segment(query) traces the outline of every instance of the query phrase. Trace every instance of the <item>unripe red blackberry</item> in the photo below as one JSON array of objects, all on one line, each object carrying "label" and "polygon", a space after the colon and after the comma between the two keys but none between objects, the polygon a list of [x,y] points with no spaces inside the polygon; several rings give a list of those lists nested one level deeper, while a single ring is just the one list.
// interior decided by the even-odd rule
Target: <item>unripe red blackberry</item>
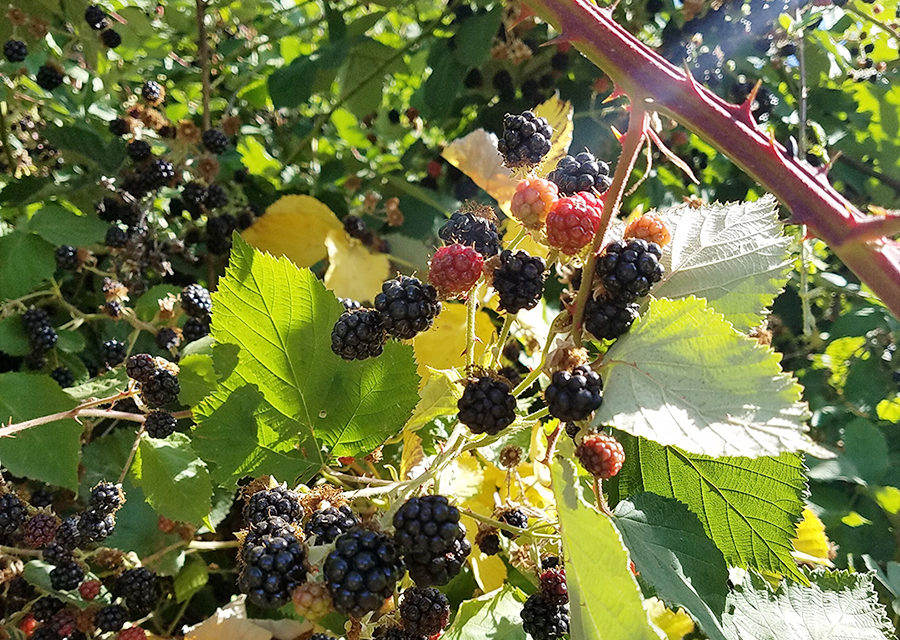
[{"label": "unripe red blackberry", "polygon": [[515,421],[516,400],[511,393],[511,388],[507,380],[497,379],[488,376],[483,376],[469,380],[462,395],[457,404],[459,421],[466,425],[474,434],[485,433],[495,435]]},{"label": "unripe red blackberry", "polygon": [[323,617],[333,610],[333,602],[325,584],[316,582],[306,582],[293,590],[292,595],[292,599],[296,612],[304,618],[314,620],[316,620]]},{"label": "unripe red blackberry", "polygon": [[155,410],[146,415],[144,425],[145,431],[150,438],[159,439],[163,439],[174,433],[177,427],[177,421],[173,415],[169,412],[164,410]]},{"label": "unripe red blackberry", "polygon": [[429,269],[429,281],[436,289],[441,296],[451,297],[467,293],[476,283],[481,275],[483,266],[483,257],[473,248],[458,244],[438,248],[430,262]]},{"label": "unripe red blackberry", "polygon": [[381,315],[385,328],[391,336],[401,340],[410,339],[431,327],[436,316],[440,313],[441,304],[437,299],[437,293],[434,287],[423,283],[416,278],[401,275],[382,284],[382,292],[375,297],[374,304],[376,309]]},{"label": "unripe red blackberry", "polygon": [[505,114],[503,122],[503,131],[498,142],[498,150],[504,159],[504,163],[509,167],[522,167],[533,166],[539,163],[550,150],[553,131],[546,119],[536,116],[532,111],[526,111],[519,115]]},{"label": "unripe red blackberry", "polygon": [[88,580],[83,582],[79,587],[79,592],[82,598],[87,601],[92,601],[100,594],[102,583],[98,580]]},{"label": "unripe red blackberry", "polygon": [[515,193],[510,201],[510,209],[513,216],[527,228],[532,230],[541,229],[544,225],[548,214],[559,197],[558,188],[553,182],[540,178],[527,178],[522,180],[517,184]]},{"label": "unripe red blackberry", "polygon": [[601,479],[607,479],[618,474],[625,460],[624,450],[620,443],[613,437],[600,433],[585,435],[580,445],[576,449],[575,453],[584,468],[593,475]]},{"label": "unripe red blackberry", "polygon": [[581,192],[571,196],[561,198],[555,202],[548,215],[546,221],[547,241],[549,245],[559,249],[565,254],[573,255],[589,244],[593,239],[599,228],[602,212],[603,203],[600,199],[587,192]]},{"label": "unripe red blackberry", "polygon": [[554,373],[550,384],[545,391],[545,398],[551,415],[563,421],[574,422],[586,419],[596,409],[602,404],[602,382],[598,374],[586,366],[581,365],[570,371],[558,371]]},{"label": "unripe red blackberry", "polygon": [[558,604],[564,604],[568,602],[568,595],[565,570],[563,566],[555,566],[547,569],[540,574],[539,579],[540,592],[549,599]]},{"label": "unripe red blackberry", "polygon": [[146,632],[141,627],[133,626],[119,632],[116,640],[147,640]]},{"label": "unripe red blackberry", "polygon": [[664,247],[671,240],[671,236],[667,228],[661,219],[652,213],[648,213],[641,216],[630,222],[625,229],[623,236],[625,240],[636,238],[655,243],[661,247]]},{"label": "unripe red blackberry", "polygon": [[59,527],[60,521],[54,514],[41,512],[34,515],[25,522],[23,529],[23,541],[26,546],[32,548],[41,548],[49,544],[55,539],[57,531]]},{"label": "unripe red blackberry", "polygon": [[400,603],[399,608],[403,628],[408,632],[418,636],[432,636],[441,632],[446,626],[449,619],[450,611],[449,601],[446,596],[436,589],[431,587],[424,588],[418,587],[412,587],[403,592]]}]

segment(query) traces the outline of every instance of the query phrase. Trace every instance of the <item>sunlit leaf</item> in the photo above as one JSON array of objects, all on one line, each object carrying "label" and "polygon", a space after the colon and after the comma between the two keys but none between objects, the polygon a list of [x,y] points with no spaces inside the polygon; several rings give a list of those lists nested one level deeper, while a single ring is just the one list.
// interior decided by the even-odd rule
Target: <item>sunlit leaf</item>
[{"label": "sunlit leaf", "polygon": [[344,229],[329,232],[325,240],[329,263],[324,279],[325,285],[339,297],[362,301],[372,301],[380,291],[383,283],[389,276],[390,263],[387,254],[369,251],[361,242],[350,242]]},{"label": "sunlit leaf", "polygon": [[315,198],[305,195],[285,195],[268,207],[265,214],[257,219],[254,224],[243,232],[242,236],[250,245],[262,251],[266,251],[276,257],[285,256],[300,267],[311,266],[327,257],[326,238],[331,231],[342,231],[342,224],[328,206]]}]

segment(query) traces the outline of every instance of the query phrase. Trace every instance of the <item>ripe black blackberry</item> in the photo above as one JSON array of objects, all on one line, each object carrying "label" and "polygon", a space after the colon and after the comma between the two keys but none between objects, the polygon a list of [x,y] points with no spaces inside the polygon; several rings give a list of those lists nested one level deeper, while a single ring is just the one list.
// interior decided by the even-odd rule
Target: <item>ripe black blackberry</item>
[{"label": "ripe black blackberry", "polygon": [[569,630],[569,615],[566,607],[555,603],[541,593],[530,595],[524,604],[521,613],[524,630],[536,640],[554,640],[567,634]]},{"label": "ripe black blackberry", "polygon": [[312,635],[306,640],[338,640],[333,636],[329,635],[325,633],[316,633]]},{"label": "ripe black blackberry", "polygon": [[589,298],[584,310],[584,328],[598,340],[609,339],[614,339],[624,334],[630,329],[638,315],[639,304],[635,303],[629,303],[623,302],[607,293],[596,299]]},{"label": "ripe black blackberry", "polygon": [[129,122],[123,118],[115,118],[109,122],[108,128],[113,135],[121,137],[130,132]]},{"label": "ripe black blackberry", "polygon": [[35,620],[39,622],[43,622],[49,620],[52,616],[65,607],[65,604],[60,600],[52,596],[43,596],[33,603],[31,609],[31,613]]},{"label": "ripe black blackberry", "polygon": [[607,245],[597,260],[595,271],[597,276],[607,292],[622,302],[629,303],[648,294],[652,285],[662,278],[664,268],[659,262],[662,252],[658,244],[637,238],[624,241],[616,241]]},{"label": "ripe black blackberry", "polygon": [[68,368],[61,365],[52,370],[49,375],[57,382],[60,387],[65,388],[70,387],[74,385],[75,379],[73,372]]},{"label": "ripe black blackberry", "polygon": [[101,32],[101,40],[104,45],[109,48],[114,49],[121,45],[122,41],[121,35],[113,29],[107,29]]},{"label": "ripe black blackberry", "polygon": [[480,70],[476,67],[471,69],[467,74],[464,80],[464,86],[469,89],[475,89],[480,88],[483,84],[484,78]]},{"label": "ripe black blackberry", "polygon": [[150,354],[144,353],[131,355],[127,360],[126,365],[126,373],[129,378],[139,382],[144,382],[150,379],[157,369],[155,359]]},{"label": "ripe black blackberry", "polygon": [[509,167],[524,167],[537,165],[550,150],[553,131],[545,118],[539,117],[530,111],[524,111],[521,115],[505,114],[503,121],[503,132],[498,142],[498,150],[504,159],[504,163]]},{"label": "ripe black blackberry", "polygon": [[38,70],[36,77],[36,83],[43,89],[51,92],[63,84],[64,76],[60,69],[53,65],[49,64],[43,64]]},{"label": "ripe black blackberry", "polygon": [[31,332],[36,328],[45,325],[49,325],[50,321],[49,314],[44,309],[32,307],[23,313],[22,320],[23,324],[27,332]]},{"label": "ripe black blackberry", "polygon": [[27,514],[27,509],[24,503],[14,493],[7,493],[0,496],[0,535],[4,536],[8,536],[14,533],[25,521]]},{"label": "ripe black blackberry", "polygon": [[198,215],[202,213],[207,197],[207,190],[205,186],[198,182],[191,181],[184,185],[181,193],[181,197],[188,211],[193,215]]},{"label": "ripe black blackberry", "polygon": [[177,421],[171,413],[163,410],[155,410],[146,415],[144,425],[145,431],[150,438],[158,439],[162,439],[166,438],[176,430],[177,425]]},{"label": "ripe black blackberry", "polygon": [[270,518],[278,517],[289,523],[299,522],[303,512],[299,499],[299,495],[285,486],[277,486],[273,488],[258,491],[250,496],[247,500],[242,511],[243,518],[250,526],[257,525]]},{"label": "ripe black blackberry", "polygon": [[181,337],[180,332],[170,327],[161,327],[155,335],[155,342],[160,349],[167,350],[171,350],[177,348],[181,342]]},{"label": "ripe black blackberry", "polygon": [[394,540],[387,534],[357,527],[339,536],[335,542],[335,549],[326,557],[323,567],[324,579],[337,611],[353,617],[359,618],[370,612],[378,610],[386,599],[393,594],[395,585],[403,575],[403,564]]},{"label": "ripe black blackberry", "polygon": [[[510,526],[522,529],[527,528],[529,520],[528,514],[520,508],[511,508],[501,511],[498,515],[498,520]],[[501,529],[500,533],[509,539],[513,539],[517,535],[509,531]]]},{"label": "ripe black blackberry", "polygon": [[230,251],[232,242],[231,235],[236,227],[236,219],[228,213],[217,217],[209,218],[206,225],[207,237],[207,248],[212,254],[223,255]]},{"label": "ripe black blackberry", "polygon": [[160,188],[168,184],[174,179],[175,175],[174,167],[171,162],[160,158],[156,158],[150,162],[146,168],[141,174],[141,179],[149,190]]},{"label": "ripe black blackberry", "polygon": [[431,327],[434,319],[441,311],[441,304],[437,300],[437,293],[434,287],[428,284],[424,284],[417,278],[401,275],[382,284],[382,292],[376,295],[374,302],[376,310],[380,313],[386,329],[389,334],[398,339],[409,339]]},{"label": "ripe black blackberry", "polygon": [[89,509],[81,514],[78,523],[78,527],[81,538],[81,544],[86,544],[100,542],[106,539],[114,532],[116,524],[115,517],[111,514],[105,515]]},{"label": "ripe black blackberry", "polygon": [[565,156],[557,163],[557,167],[546,178],[556,184],[561,196],[571,196],[578,192],[595,190],[600,193],[606,192],[611,184],[609,173],[610,168],[608,164],[598,160],[588,150],[573,156]]},{"label": "ripe black blackberry", "polygon": [[43,561],[49,564],[56,565],[73,559],[71,549],[64,547],[59,541],[59,535],[57,532],[57,541],[46,545],[42,550],[42,557]]},{"label": "ripe black blackberry", "polygon": [[108,227],[105,238],[104,243],[107,247],[114,248],[122,248],[126,246],[128,242],[128,232],[117,225]]},{"label": "ripe black blackberry", "polygon": [[123,342],[114,338],[104,342],[101,347],[101,352],[104,363],[109,367],[113,367],[121,363],[125,360],[127,353],[127,346]]},{"label": "ripe black blackberry", "polygon": [[32,351],[24,356],[23,363],[28,370],[39,371],[44,370],[49,361],[45,352],[41,351]]},{"label": "ripe black blackberry", "polygon": [[143,567],[125,570],[115,581],[112,591],[114,595],[123,598],[128,609],[135,614],[144,615],[152,610],[160,596],[159,580],[155,572]]},{"label": "ripe black blackberry", "polygon": [[499,296],[499,308],[509,313],[516,313],[523,309],[532,309],[537,305],[543,294],[546,276],[545,263],[542,258],[530,256],[525,251],[518,251],[514,253],[508,250],[503,250],[500,255],[500,264],[494,272],[493,277],[493,286]]},{"label": "ripe black blackberry", "polygon": [[500,243],[499,234],[495,223],[490,219],[476,215],[471,212],[457,211],[451,217],[441,228],[438,235],[446,244],[460,244],[473,247],[477,251],[486,259],[496,255],[500,249]]},{"label": "ripe black blackberry", "polygon": [[118,300],[106,301],[102,306],[101,309],[105,314],[111,318],[116,319],[120,318],[122,311],[122,305]]},{"label": "ripe black blackberry", "polygon": [[62,245],[56,249],[55,256],[57,266],[59,269],[71,271],[75,270],[78,266],[78,253],[75,247],[68,245]]},{"label": "ripe black blackberry", "polygon": [[[291,591],[306,581],[306,549],[291,528],[287,526],[279,526],[261,534],[251,529],[243,541],[239,549],[239,558],[241,569],[238,581],[238,586],[241,592],[247,594],[249,601],[261,607],[273,609],[281,607],[291,601]],[[279,518],[273,518],[283,524]]]},{"label": "ripe black blackberry", "polygon": [[125,499],[121,486],[108,482],[100,482],[91,489],[89,500],[89,505],[92,510],[103,515],[108,515],[118,510],[124,503]]},{"label": "ripe black blackberry", "polygon": [[550,415],[564,421],[573,422],[585,419],[602,404],[602,382],[599,375],[587,366],[582,365],[574,368],[571,372],[567,371],[558,371],[553,374],[551,383],[545,390],[545,399],[548,405]]},{"label": "ripe black blackberry", "polygon": [[141,399],[146,406],[152,409],[157,409],[162,407],[175,401],[180,391],[180,386],[177,377],[169,371],[160,369],[155,371],[152,376],[141,384]]},{"label": "ripe black blackberry", "polygon": [[95,208],[100,219],[107,222],[115,222],[121,220],[122,210],[123,204],[117,199],[112,197],[106,196],[96,204]]},{"label": "ripe black blackberry", "polygon": [[385,327],[384,316],[376,310],[370,309],[356,309],[343,313],[335,323],[331,336],[332,351],[346,360],[361,359],[380,356],[387,338]]},{"label": "ripe black blackberry", "polygon": [[103,607],[97,611],[94,621],[95,628],[102,632],[112,632],[119,631],[124,625],[128,618],[127,610],[119,604],[111,604]]},{"label": "ripe black blackberry", "polygon": [[80,519],[80,515],[74,514],[63,519],[56,533],[56,543],[60,547],[51,549],[49,545],[44,550],[44,557],[46,561],[54,564],[58,563],[52,557],[59,559],[64,559],[67,557],[66,553],[71,551],[80,545],[82,541],[82,537],[78,526]]},{"label": "ripe black blackberry", "polygon": [[51,506],[54,498],[53,493],[45,489],[37,489],[32,493],[29,501],[32,506],[36,508]]},{"label": "ripe black blackberry", "polygon": [[516,400],[511,393],[510,384],[505,380],[492,378],[488,375],[470,380],[467,384],[462,396],[457,403],[459,421],[466,425],[475,434],[486,433],[490,435],[495,435],[515,421]]},{"label": "ripe black blackberry", "polygon": [[312,514],[303,529],[308,542],[312,547],[331,543],[339,536],[359,524],[359,521],[348,506],[344,505],[340,507],[330,507],[318,510]]},{"label": "ripe black blackberry", "polygon": [[24,61],[27,56],[27,45],[23,42],[15,39],[11,39],[6,41],[3,47],[4,56],[9,62],[16,63]]},{"label": "ripe black blackberry", "polygon": [[62,591],[75,590],[84,578],[85,574],[83,568],[73,560],[58,563],[50,572],[50,577],[51,585],[54,590]]},{"label": "ripe black blackberry", "polygon": [[465,537],[465,531],[459,523],[459,510],[450,504],[446,497],[437,495],[410,498],[395,514],[393,520],[398,548],[402,554],[412,580],[419,586],[444,585],[459,573],[471,549]]},{"label": "ripe black blackberry", "polygon": [[203,317],[209,315],[212,310],[212,303],[209,291],[204,287],[198,284],[191,284],[184,288],[180,295],[180,302],[182,308],[187,315],[194,317]]},{"label": "ripe black blackberry", "polygon": [[182,336],[185,342],[191,342],[203,338],[210,333],[210,317],[193,317],[188,319],[182,329]]},{"label": "ripe black blackberry", "polygon": [[144,83],[141,88],[141,96],[146,102],[152,105],[157,105],[164,99],[164,88],[157,82],[153,80],[149,80]]},{"label": "ripe black blackberry", "polygon": [[203,146],[210,152],[218,155],[224,153],[228,147],[228,139],[224,133],[218,129],[209,129],[204,131],[201,138]]},{"label": "ripe black blackberry", "polygon": [[33,351],[37,354],[42,355],[54,347],[58,340],[58,335],[54,329],[48,325],[43,325],[35,328],[28,333],[29,342]]},{"label": "ripe black blackberry", "polygon": [[496,555],[501,550],[499,534],[495,531],[494,532],[490,532],[482,536],[476,541],[481,552],[489,556]]},{"label": "ripe black blackberry", "polygon": [[205,205],[209,210],[225,207],[229,201],[228,195],[221,185],[213,183],[207,187]]},{"label": "ripe black blackberry", "polygon": [[151,145],[147,142],[143,140],[134,140],[126,145],[126,151],[129,157],[134,161],[142,161],[148,159],[152,153]]},{"label": "ripe black blackberry", "polygon": [[441,632],[448,623],[450,612],[449,601],[447,597],[435,588],[429,587],[425,588],[411,587],[403,592],[399,608],[403,628],[408,632],[418,636],[432,636]]},{"label": "ripe black blackberry", "polygon": [[42,548],[51,543],[55,540],[56,534],[60,521],[56,516],[50,513],[43,512],[39,512],[27,519],[23,527],[23,541],[26,546],[30,548]]},{"label": "ripe black blackberry", "polygon": [[346,215],[342,220],[344,231],[351,237],[358,239],[363,238],[367,231],[365,223],[359,216],[351,215]]},{"label": "ripe black blackberry", "polygon": [[107,14],[99,7],[95,5],[89,5],[86,9],[84,15],[85,20],[92,30],[104,30],[108,25]]}]

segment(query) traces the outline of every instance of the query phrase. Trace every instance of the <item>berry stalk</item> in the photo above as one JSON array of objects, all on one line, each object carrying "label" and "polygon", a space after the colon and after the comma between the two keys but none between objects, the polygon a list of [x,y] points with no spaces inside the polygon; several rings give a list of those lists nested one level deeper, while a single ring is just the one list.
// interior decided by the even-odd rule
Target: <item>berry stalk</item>
[{"label": "berry stalk", "polygon": [[577,347],[582,345],[582,328],[585,306],[590,295],[597,256],[610,220],[618,211],[626,184],[645,141],[645,133],[648,123],[648,115],[641,105],[632,103],[628,129],[622,139],[622,151],[618,160],[611,185],[605,196],[600,225],[594,238],[585,264],[582,270],[582,278],[573,313],[573,340]]},{"label": "berry stalk", "polygon": [[811,232],[826,242],[838,257],[865,283],[873,290],[896,317],[900,317],[900,243],[889,238],[872,241],[858,235],[857,228],[870,228],[871,220],[832,187],[820,173],[788,155],[786,150],[757,128],[748,102],[738,105],[730,104],[697,84],[691,76],[673,66],[615,22],[610,11],[595,6],[587,0],[526,0],[531,7],[560,31],[559,41],[570,42],[612,78],[620,89],[631,98],[633,104],[652,104],[652,108],[671,117],[702,137],[775,195],[792,211],[794,224],[806,224]]}]

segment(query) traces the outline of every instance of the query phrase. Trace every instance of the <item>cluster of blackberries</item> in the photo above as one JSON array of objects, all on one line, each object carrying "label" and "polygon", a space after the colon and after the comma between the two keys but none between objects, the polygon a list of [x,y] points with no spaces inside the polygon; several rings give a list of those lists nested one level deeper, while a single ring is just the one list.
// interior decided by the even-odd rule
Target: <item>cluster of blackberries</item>
[{"label": "cluster of blackberries", "polygon": [[384,283],[381,292],[375,297],[374,308],[355,308],[345,311],[335,323],[332,333],[332,351],[346,360],[363,359],[380,355],[389,336],[399,340],[409,339],[431,327],[441,308],[435,288],[428,284],[424,284],[417,278],[401,275]]},{"label": "cluster of blackberries", "polygon": [[535,640],[555,640],[567,634],[569,629],[568,595],[564,568],[559,564],[542,572],[539,578],[539,591],[528,598],[523,605],[521,613],[524,630]]},{"label": "cluster of blackberries", "polygon": [[583,151],[574,156],[567,155],[558,162],[556,168],[548,174],[547,179],[557,185],[561,196],[571,196],[581,192],[591,192],[604,193],[611,186],[610,169],[608,164],[595,158],[593,154],[588,151]]},{"label": "cluster of blackberries", "polygon": [[661,262],[662,251],[659,244],[638,237],[609,243],[596,261],[595,270],[596,281],[602,284],[603,292],[596,297],[592,296],[586,304],[584,319],[586,330],[598,339],[613,339],[628,331],[638,315],[638,299],[647,295],[653,284],[660,281],[664,271]]},{"label": "cluster of blackberries", "polygon": [[51,324],[49,315],[44,309],[31,307],[21,317],[31,350],[25,357],[25,363],[28,368],[36,370],[44,368],[47,362],[47,355],[56,344],[59,336]]},{"label": "cluster of blackberries", "polygon": [[210,293],[207,289],[198,284],[192,284],[184,288],[179,296],[182,309],[189,317],[182,328],[182,334],[186,342],[192,342],[208,335],[210,331],[212,304]]},{"label": "cluster of blackberries", "polygon": [[141,402],[148,410],[144,423],[144,429],[150,438],[166,438],[174,432],[176,427],[176,418],[163,408],[177,401],[180,388],[175,366],[161,358],[156,358],[146,353],[131,355],[126,362],[126,373],[137,385]]},{"label": "cluster of blackberries", "polygon": [[502,135],[498,141],[498,150],[503,157],[506,165],[511,168],[532,166],[537,165],[550,150],[553,131],[545,118],[539,117],[529,110],[518,115],[508,114],[504,117]]},{"label": "cluster of blackberries", "polygon": [[100,38],[104,45],[113,49],[119,46],[122,41],[120,34],[113,29],[108,28],[109,23],[107,14],[99,7],[95,5],[90,5],[85,9],[84,18],[91,29],[100,32]]}]

